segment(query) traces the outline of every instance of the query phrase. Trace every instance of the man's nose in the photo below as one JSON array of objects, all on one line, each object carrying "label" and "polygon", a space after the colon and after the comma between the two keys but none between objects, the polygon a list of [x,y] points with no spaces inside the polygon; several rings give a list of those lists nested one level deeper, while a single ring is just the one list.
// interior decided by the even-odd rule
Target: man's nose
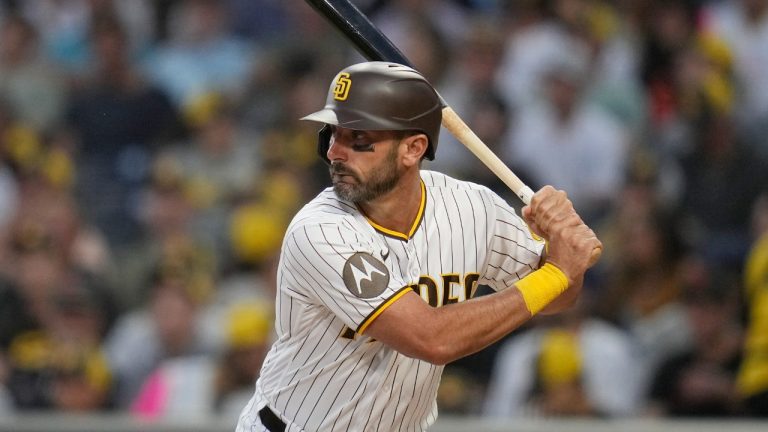
[{"label": "man's nose", "polygon": [[343,145],[339,145],[333,137],[331,137],[328,148],[326,157],[331,161],[347,161],[347,154],[346,150]]}]

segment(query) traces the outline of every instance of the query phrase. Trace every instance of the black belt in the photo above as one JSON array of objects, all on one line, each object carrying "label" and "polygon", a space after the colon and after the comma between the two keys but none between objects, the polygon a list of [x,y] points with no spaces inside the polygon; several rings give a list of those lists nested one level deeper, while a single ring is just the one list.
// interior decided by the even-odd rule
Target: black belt
[{"label": "black belt", "polygon": [[264,406],[258,413],[263,426],[264,426],[271,432],[284,432],[286,428],[286,424],[267,406]]}]

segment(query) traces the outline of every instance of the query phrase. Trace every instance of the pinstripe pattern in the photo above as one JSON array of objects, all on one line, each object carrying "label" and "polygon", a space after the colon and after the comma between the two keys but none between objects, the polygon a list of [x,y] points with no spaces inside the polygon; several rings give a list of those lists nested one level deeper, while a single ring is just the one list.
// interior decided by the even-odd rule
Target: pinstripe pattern
[{"label": "pinstripe pattern", "polygon": [[[375,229],[351,203],[339,200],[330,188],[321,193],[297,214],[286,232],[279,267],[275,325],[279,337],[266,357],[252,402],[244,410],[238,430],[248,430],[249,419],[257,418],[255,408],[267,404],[283,418],[290,419],[287,430],[328,431],[424,431],[436,420],[437,408],[435,398],[443,367],[404,356],[381,343],[351,331],[369,322],[404,286],[413,289],[435,307],[450,301],[464,301],[473,294],[476,283],[485,284],[497,290],[505,289],[538,266],[544,244],[533,239],[522,221],[506,203],[485,187],[456,180],[439,173],[422,171],[426,199],[422,217],[410,238],[406,239]],[[344,286],[342,270],[347,259],[359,251],[383,261],[390,273],[389,286],[374,298],[359,298]]]}]

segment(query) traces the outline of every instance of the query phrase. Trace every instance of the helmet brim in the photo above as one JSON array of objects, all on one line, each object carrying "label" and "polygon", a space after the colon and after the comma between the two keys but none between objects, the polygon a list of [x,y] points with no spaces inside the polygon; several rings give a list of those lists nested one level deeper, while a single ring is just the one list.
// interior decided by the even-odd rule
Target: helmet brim
[{"label": "helmet brim", "polygon": [[300,120],[310,121],[337,126],[349,129],[362,130],[399,130],[403,128],[395,121],[389,119],[373,117],[366,113],[358,110],[352,110],[326,107],[326,108],[301,118]]},{"label": "helmet brim", "polygon": [[299,119],[301,120],[327,124],[338,125],[339,123],[338,117],[335,111],[328,108],[326,108],[319,111],[309,114]]}]

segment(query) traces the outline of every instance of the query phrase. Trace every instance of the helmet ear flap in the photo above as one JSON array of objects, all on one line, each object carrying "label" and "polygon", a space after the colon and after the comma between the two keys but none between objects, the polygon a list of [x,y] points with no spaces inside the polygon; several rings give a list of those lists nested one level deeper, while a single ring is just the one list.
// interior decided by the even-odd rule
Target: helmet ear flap
[{"label": "helmet ear flap", "polygon": [[327,155],[330,145],[330,140],[332,133],[330,124],[325,124],[318,132],[318,154],[320,158],[330,165],[330,161]]}]

